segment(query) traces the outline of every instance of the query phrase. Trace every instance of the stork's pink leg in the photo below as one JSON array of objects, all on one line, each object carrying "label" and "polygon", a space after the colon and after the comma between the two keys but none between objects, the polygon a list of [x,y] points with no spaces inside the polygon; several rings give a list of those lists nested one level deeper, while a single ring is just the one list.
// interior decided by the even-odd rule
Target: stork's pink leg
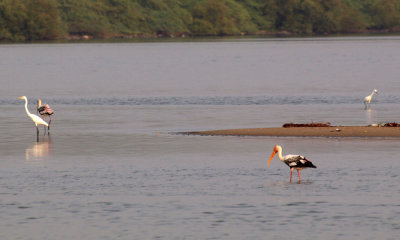
[{"label": "stork's pink leg", "polygon": [[291,169],[290,176],[290,182],[292,182],[292,175],[293,169]]},{"label": "stork's pink leg", "polygon": [[299,178],[299,183],[301,181],[300,172],[297,168],[297,170]]}]

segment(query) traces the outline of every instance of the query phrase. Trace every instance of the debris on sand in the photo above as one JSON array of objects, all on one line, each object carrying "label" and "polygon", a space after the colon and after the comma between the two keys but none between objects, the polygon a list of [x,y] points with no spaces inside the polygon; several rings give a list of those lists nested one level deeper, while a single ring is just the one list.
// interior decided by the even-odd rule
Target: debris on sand
[{"label": "debris on sand", "polygon": [[283,124],[283,128],[287,128],[300,127],[331,127],[331,124],[329,122],[325,122],[323,123],[306,123],[302,124],[288,123]]},{"label": "debris on sand", "polygon": [[400,127],[400,123],[393,122],[391,123],[387,123],[382,126],[386,127]]}]

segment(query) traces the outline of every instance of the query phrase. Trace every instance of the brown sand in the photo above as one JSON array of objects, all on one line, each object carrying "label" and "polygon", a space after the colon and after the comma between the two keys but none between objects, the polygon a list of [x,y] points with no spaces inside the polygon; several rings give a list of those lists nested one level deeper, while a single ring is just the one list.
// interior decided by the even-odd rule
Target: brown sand
[{"label": "brown sand", "polygon": [[334,126],[330,127],[303,127],[285,128],[281,127],[273,128],[259,128],[237,129],[218,130],[206,131],[187,132],[184,134],[199,135],[219,135],[242,136],[286,136],[309,137],[400,137],[400,127],[384,127],[362,126]]}]

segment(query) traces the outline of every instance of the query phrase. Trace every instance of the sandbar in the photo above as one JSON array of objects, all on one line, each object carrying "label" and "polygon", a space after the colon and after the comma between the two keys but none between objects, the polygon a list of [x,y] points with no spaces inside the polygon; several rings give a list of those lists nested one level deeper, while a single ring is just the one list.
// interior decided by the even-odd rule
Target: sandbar
[{"label": "sandbar", "polygon": [[285,128],[281,127],[265,128],[254,128],[232,129],[221,130],[201,131],[186,132],[182,134],[197,135],[209,135],[232,136],[265,136],[288,137],[400,137],[400,127],[387,127],[365,126],[332,126],[328,127],[301,127]]}]

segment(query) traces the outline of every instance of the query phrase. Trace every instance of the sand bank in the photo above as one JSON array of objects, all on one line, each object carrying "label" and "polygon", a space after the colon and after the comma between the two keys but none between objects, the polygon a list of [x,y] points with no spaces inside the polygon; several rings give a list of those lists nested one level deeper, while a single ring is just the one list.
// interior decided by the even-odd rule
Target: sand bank
[{"label": "sand bank", "polygon": [[400,137],[400,127],[384,127],[362,126],[334,126],[330,127],[303,127],[285,128],[281,127],[271,128],[258,128],[236,129],[219,130],[205,131],[185,132],[184,134],[196,135],[208,135],[253,136],[285,136],[308,137]]}]

